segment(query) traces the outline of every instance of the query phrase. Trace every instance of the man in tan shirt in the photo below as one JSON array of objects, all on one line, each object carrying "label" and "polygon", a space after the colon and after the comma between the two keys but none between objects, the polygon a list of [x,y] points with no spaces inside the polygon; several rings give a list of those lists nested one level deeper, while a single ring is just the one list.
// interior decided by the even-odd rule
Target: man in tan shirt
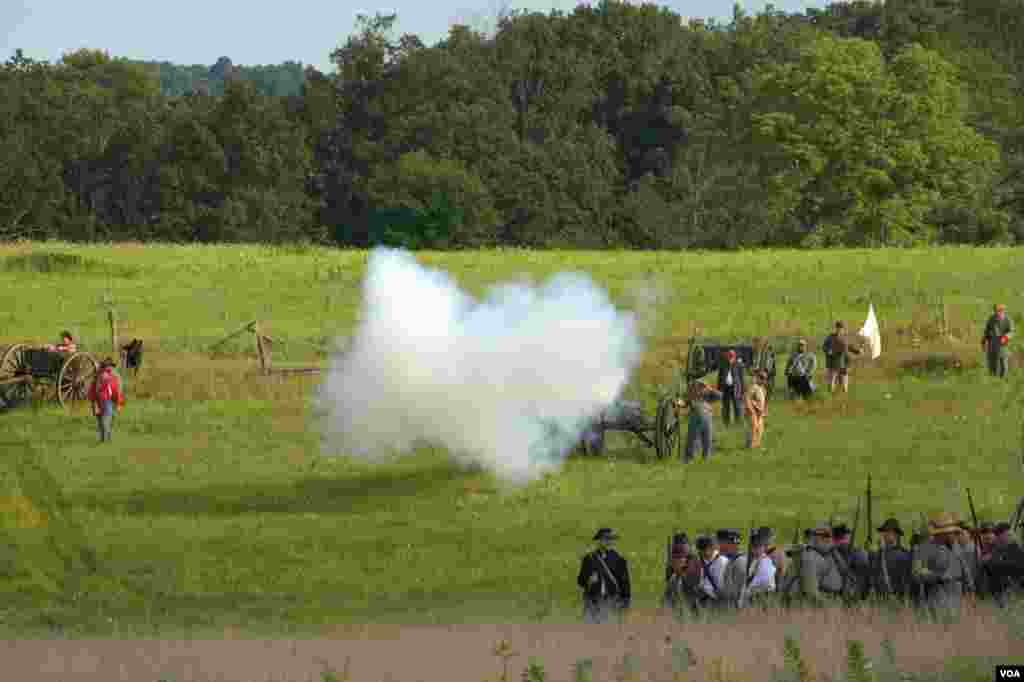
[{"label": "man in tan shirt", "polygon": [[764,420],[766,408],[766,394],[764,385],[768,376],[764,370],[757,370],[754,374],[754,382],[747,391],[745,398],[745,411],[749,418],[750,429],[747,444],[750,449],[760,448],[764,430]]}]

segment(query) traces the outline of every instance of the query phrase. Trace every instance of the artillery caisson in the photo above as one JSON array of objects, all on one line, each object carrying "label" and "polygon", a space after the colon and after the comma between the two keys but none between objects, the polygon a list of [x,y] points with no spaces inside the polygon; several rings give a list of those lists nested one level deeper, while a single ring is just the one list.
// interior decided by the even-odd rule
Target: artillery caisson
[{"label": "artillery caisson", "polygon": [[51,393],[53,399],[65,406],[87,399],[87,392],[98,371],[98,362],[88,353],[80,351],[67,353],[51,350],[44,347],[35,347],[24,344],[16,344],[7,348],[0,356],[0,391],[5,402],[13,404],[29,401],[37,392]]}]

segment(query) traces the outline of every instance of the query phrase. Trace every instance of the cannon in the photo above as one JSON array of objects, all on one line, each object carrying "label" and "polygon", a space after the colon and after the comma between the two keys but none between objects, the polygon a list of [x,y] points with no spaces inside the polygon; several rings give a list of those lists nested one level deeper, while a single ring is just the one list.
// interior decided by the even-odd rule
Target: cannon
[{"label": "cannon", "polygon": [[605,435],[609,431],[630,432],[646,446],[654,449],[657,457],[661,459],[679,452],[682,425],[673,401],[677,396],[673,394],[664,396],[660,399],[653,420],[644,413],[641,403],[637,401],[617,401],[603,410],[591,420],[581,435],[580,448],[585,455],[598,455],[603,454]]},{"label": "cannon", "polygon": [[11,405],[26,402],[32,398],[38,388],[52,387],[53,399],[63,406],[87,399],[87,392],[98,371],[98,362],[88,353],[80,351],[66,353],[50,350],[44,347],[34,347],[27,344],[14,344],[6,349],[0,357],[0,399]]}]

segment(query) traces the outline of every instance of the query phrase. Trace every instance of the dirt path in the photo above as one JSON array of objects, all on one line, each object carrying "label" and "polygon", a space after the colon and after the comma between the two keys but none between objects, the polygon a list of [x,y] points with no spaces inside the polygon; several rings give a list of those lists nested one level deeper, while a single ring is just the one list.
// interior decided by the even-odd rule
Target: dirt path
[{"label": "dirt path", "polygon": [[948,628],[897,623],[848,625],[808,618],[793,629],[766,621],[731,625],[681,626],[664,621],[622,626],[491,625],[487,626],[366,626],[338,628],[319,639],[271,640],[234,639],[229,631],[222,640],[25,640],[0,643],[3,678],[25,682],[159,682],[293,682],[320,681],[322,671],[333,669],[342,681],[347,658],[350,682],[481,682],[498,679],[502,664],[491,652],[496,643],[506,639],[518,655],[510,660],[509,678],[516,681],[532,656],[543,663],[549,681],[571,680],[573,663],[582,658],[593,659],[593,681],[614,679],[625,654],[632,654],[638,663],[636,680],[672,680],[672,642],[683,642],[695,652],[698,669],[692,679],[703,679],[722,657],[741,680],[769,680],[772,665],[782,665],[782,645],[785,634],[798,634],[804,654],[818,674],[843,671],[847,639],[861,639],[870,658],[881,659],[881,641],[886,634],[894,642],[900,669],[915,671],[935,669],[952,656],[993,656],[1008,662],[1022,663],[1020,642],[1012,642],[1003,628],[982,626],[974,618]]}]

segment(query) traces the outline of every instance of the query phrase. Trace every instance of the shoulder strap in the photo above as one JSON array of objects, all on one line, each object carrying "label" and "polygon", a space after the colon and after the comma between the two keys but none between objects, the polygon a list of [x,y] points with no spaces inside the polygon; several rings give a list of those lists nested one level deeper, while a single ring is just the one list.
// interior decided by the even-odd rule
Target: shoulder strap
[{"label": "shoulder strap", "polygon": [[617,592],[621,592],[619,585],[613,574],[608,566],[598,552],[594,552],[594,556],[603,567],[614,586]]},{"label": "shoulder strap", "polygon": [[702,560],[705,575],[708,579],[714,589],[717,596],[720,591],[716,581],[710,568],[719,557],[717,557],[710,562],[705,562]]}]

